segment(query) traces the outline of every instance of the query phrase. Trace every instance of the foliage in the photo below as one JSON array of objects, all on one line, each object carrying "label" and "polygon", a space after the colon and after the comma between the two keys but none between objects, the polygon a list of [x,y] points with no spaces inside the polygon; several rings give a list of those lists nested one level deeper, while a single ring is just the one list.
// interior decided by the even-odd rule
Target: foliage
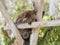
[{"label": "foliage", "polygon": [[[41,30],[41,33],[43,33],[43,34],[42,38],[41,36],[39,36],[38,45],[59,45],[60,43],[59,44],[60,40],[60,35],[59,30],[60,32],[60,26],[58,27],[48,27],[47,29],[47,27]],[[41,35],[42,34],[40,34],[40,35]]]},{"label": "foliage", "polygon": [[[40,32],[37,45],[60,45],[60,32],[59,34],[60,30],[60,26],[55,26],[57,27],[44,27],[44,28],[40,30]],[[43,18],[44,21],[53,20],[52,17],[49,17],[47,12],[49,11],[47,10],[48,8],[48,4],[46,4],[45,11],[45,16]],[[46,8],[46,7],[47,7],[47,8]]]}]

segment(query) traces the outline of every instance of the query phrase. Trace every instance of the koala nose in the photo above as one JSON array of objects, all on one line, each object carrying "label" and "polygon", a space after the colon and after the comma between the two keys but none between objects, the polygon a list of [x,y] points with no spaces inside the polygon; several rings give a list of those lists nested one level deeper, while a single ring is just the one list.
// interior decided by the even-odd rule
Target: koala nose
[{"label": "koala nose", "polygon": [[25,33],[24,31],[23,38],[24,39],[28,39],[29,37],[29,36],[28,32]]}]

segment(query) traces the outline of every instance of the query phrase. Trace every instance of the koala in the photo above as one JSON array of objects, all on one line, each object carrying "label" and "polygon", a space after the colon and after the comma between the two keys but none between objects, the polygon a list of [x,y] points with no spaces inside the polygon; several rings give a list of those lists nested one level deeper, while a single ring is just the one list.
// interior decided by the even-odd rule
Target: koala
[{"label": "koala", "polygon": [[[35,12],[35,10],[28,10],[23,12],[19,15],[18,15],[17,19],[16,17],[15,25],[23,24],[24,23],[28,23],[30,26],[32,23],[33,22],[37,22],[36,10]],[[24,41],[24,44],[22,45],[29,45],[30,40],[30,36],[32,32],[32,28],[29,28],[25,29],[18,29],[18,30],[20,33]],[[44,12],[43,13],[44,15]]]},{"label": "koala", "polygon": [[[16,17],[15,25],[23,24],[24,23],[28,23],[30,26],[32,22],[36,22],[37,21],[36,12],[34,10],[30,11],[32,10],[28,10],[23,12],[19,15],[18,15],[17,19]],[[24,41],[24,44],[22,45],[29,45],[30,39],[29,41],[30,37],[30,36],[32,32],[32,28],[27,28],[29,29],[18,29]]]}]

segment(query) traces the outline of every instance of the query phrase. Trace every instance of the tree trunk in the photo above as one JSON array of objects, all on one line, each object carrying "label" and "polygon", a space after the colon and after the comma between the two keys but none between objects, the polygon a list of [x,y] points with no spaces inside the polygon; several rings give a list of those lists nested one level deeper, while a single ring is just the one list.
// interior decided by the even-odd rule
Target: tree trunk
[{"label": "tree trunk", "polygon": [[[44,5],[44,0],[33,0],[33,4],[35,5],[33,5],[35,10],[37,11],[37,15],[35,16],[37,16],[37,20],[40,21],[42,20],[42,13]],[[37,45],[38,36],[39,34],[40,26],[38,26],[38,27],[33,29],[32,32],[30,39],[30,45]]]}]

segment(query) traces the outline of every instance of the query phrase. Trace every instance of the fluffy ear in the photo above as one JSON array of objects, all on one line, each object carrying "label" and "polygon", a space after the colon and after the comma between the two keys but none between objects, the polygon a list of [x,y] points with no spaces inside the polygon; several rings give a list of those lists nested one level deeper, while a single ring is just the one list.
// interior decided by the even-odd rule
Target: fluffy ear
[{"label": "fluffy ear", "polygon": [[36,16],[37,11],[35,10],[33,10],[33,11]]}]

